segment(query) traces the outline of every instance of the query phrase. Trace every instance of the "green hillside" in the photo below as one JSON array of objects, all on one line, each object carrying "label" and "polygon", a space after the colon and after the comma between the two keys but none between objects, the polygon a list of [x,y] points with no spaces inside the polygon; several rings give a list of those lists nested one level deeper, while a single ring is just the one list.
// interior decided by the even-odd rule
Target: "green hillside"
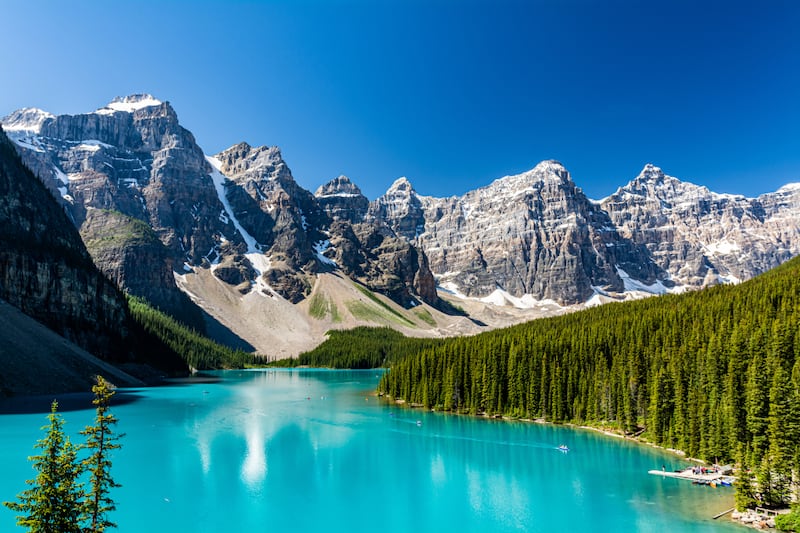
[{"label": "green hillside", "polygon": [[152,335],[156,343],[162,344],[182,358],[189,367],[196,369],[240,368],[255,362],[255,356],[241,350],[235,350],[217,343],[189,328],[162,312],[149,305],[145,300],[128,295],[128,302],[131,314],[136,324],[148,335]]}]

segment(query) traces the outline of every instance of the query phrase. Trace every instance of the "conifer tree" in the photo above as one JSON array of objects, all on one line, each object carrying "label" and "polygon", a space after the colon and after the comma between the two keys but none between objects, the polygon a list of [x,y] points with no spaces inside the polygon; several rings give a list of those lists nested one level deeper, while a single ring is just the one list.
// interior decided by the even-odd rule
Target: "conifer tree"
[{"label": "conifer tree", "polygon": [[91,388],[95,396],[93,402],[96,407],[95,425],[88,426],[80,433],[87,438],[85,447],[92,452],[90,456],[82,462],[90,476],[88,489],[83,506],[89,524],[86,531],[92,533],[98,533],[117,526],[109,520],[107,515],[116,508],[115,503],[109,496],[110,490],[120,486],[113,479],[110,472],[112,464],[110,459],[111,451],[121,448],[117,441],[123,435],[115,435],[112,428],[117,422],[116,417],[109,412],[110,400],[115,393],[111,384],[102,377],[98,375],[96,379],[96,385]]},{"label": "conifer tree", "polygon": [[77,480],[81,473],[81,466],[77,460],[77,449],[63,433],[63,420],[57,412],[57,402],[53,400],[48,418],[50,424],[42,427],[48,434],[34,446],[42,450],[42,454],[30,457],[37,474],[35,478],[25,482],[31,487],[18,495],[19,502],[4,502],[4,505],[14,511],[24,514],[17,516],[17,524],[28,529],[32,533],[80,533],[81,511],[80,501],[83,495]]}]

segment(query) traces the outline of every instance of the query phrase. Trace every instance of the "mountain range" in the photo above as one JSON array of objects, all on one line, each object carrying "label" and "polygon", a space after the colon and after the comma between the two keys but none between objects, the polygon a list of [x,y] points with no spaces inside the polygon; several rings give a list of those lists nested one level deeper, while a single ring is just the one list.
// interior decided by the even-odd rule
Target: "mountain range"
[{"label": "mountain range", "polygon": [[670,176],[649,163],[637,177],[603,200],[588,199],[561,163],[546,160],[520,175],[504,177],[459,197],[435,198],[418,194],[409,180],[400,177],[383,196],[370,202],[350,179],[341,175],[312,193],[298,185],[278,148],[239,143],[215,155],[205,154],[169,104],[148,95],[131,95],[89,113],[55,116],[39,109],[21,108],[1,120],[21,159],[42,182],[78,231],[94,263],[119,289],[144,298],[171,315],[222,342],[273,357],[291,356],[318,343],[329,329],[377,322],[420,337],[462,334],[601,303],[746,280],[800,253],[800,183],[755,198],[717,193]]}]

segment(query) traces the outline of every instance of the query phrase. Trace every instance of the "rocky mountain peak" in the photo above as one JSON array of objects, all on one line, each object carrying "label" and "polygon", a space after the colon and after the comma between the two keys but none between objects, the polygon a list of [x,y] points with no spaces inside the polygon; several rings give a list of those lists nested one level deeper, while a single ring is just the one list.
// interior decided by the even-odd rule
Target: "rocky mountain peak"
[{"label": "rocky mountain peak", "polygon": [[531,188],[540,189],[546,185],[561,188],[565,186],[571,189],[575,186],[568,171],[560,162],[553,160],[544,160],[531,169],[520,174],[507,176],[497,179],[489,185],[475,191],[476,192],[484,191],[488,194],[502,196],[514,195]]},{"label": "rocky mountain peak", "polygon": [[361,191],[347,176],[341,175],[327,183],[319,187],[314,195],[318,198],[329,196],[363,196]]},{"label": "rocky mountain peak", "polygon": [[661,168],[649,163],[642,170],[639,175],[626,185],[618,189],[616,193],[608,198],[619,201],[632,196],[636,196],[664,202],[684,202],[704,198],[711,199],[717,196],[705,187],[696,185],[665,174]]},{"label": "rocky mountain peak", "polygon": [[530,172],[542,174],[543,173],[553,175],[563,179],[569,179],[569,173],[562,163],[556,160],[543,160],[534,167]]},{"label": "rocky mountain peak", "polygon": [[656,166],[651,163],[647,163],[639,174],[636,179],[642,181],[653,181],[657,182],[664,179],[665,175],[661,168]]},{"label": "rocky mountain peak", "polygon": [[322,208],[332,220],[345,220],[353,224],[362,222],[368,210],[369,202],[358,187],[347,177],[342,175],[319,187],[315,193],[316,198]]},{"label": "rocky mountain peak", "polygon": [[294,181],[278,146],[267,146],[253,147],[245,142],[241,142],[219,153],[215,157],[222,163],[222,170],[227,176],[247,173],[249,179],[258,179],[265,180],[276,179]]},{"label": "rocky mountain peak", "polygon": [[410,181],[404,176],[395,180],[392,184],[387,191],[387,196],[391,193],[400,193],[409,194],[415,192],[413,187]]},{"label": "rocky mountain peak", "polygon": [[38,108],[23,108],[13,112],[2,119],[3,129],[7,132],[24,131],[36,133],[40,132],[43,122],[54,117],[53,115]]}]

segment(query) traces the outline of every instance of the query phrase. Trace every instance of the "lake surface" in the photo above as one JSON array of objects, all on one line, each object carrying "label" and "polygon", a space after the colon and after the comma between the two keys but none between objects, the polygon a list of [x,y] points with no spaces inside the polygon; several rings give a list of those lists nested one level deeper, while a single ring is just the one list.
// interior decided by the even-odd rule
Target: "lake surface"
[{"label": "lake surface", "polygon": [[[589,431],[539,424],[480,419],[403,408],[385,403],[372,395],[379,377],[375,371],[261,370],[219,372],[220,382],[180,385],[121,392],[119,397],[130,401],[113,407],[120,432],[127,433],[113,459],[113,476],[123,486],[111,493],[119,508],[112,516],[122,532],[414,532],[455,531],[488,533],[512,531],[693,532],[745,531],[726,520],[712,521],[711,516],[732,506],[733,489],[716,489],[646,474],[649,469],[674,469],[687,464],[678,458],[655,449]],[[32,446],[41,436],[49,401],[41,401],[44,414],[0,414],[0,500],[12,500],[33,472],[26,458],[34,452]],[[93,419],[92,409],[63,411],[67,430],[80,442],[77,432]],[[0,531],[15,531],[15,514],[0,507]],[[562,442],[571,447],[568,454],[557,450]]]}]

